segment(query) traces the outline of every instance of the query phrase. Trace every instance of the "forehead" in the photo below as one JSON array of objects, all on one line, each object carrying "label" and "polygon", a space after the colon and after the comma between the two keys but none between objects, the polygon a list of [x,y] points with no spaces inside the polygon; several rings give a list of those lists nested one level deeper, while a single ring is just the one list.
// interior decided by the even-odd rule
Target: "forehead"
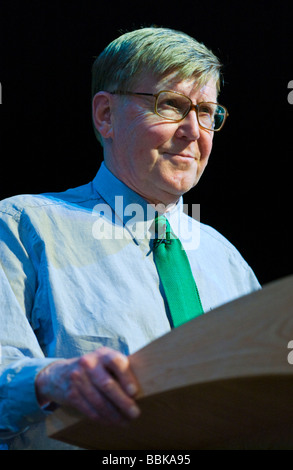
[{"label": "forehead", "polygon": [[188,79],[182,79],[176,74],[169,75],[160,79],[155,77],[148,73],[139,83],[139,90],[135,91],[149,92],[156,93],[162,90],[173,90],[184,94],[194,100],[201,101],[199,100],[210,101],[217,101],[217,88],[215,79],[209,79],[206,83],[199,85],[198,81],[194,78]]}]

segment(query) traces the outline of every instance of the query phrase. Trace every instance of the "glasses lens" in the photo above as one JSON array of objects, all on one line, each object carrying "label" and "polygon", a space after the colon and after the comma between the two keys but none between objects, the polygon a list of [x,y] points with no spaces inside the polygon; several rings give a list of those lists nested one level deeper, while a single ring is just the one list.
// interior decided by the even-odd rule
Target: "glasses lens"
[{"label": "glasses lens", "polygon": [[[192,104],[188,97],[169,91],[163,91],[157,96],[156,109],[157,114],[166,119],[174,121],[179,121],[185,117],[189,113]],[[226,111],[224,107],[216,103],[203,102],[196,105],[199,124],[206,129],[218,131],[222,126],[226,117]]]},{"label": "glasses lens", "polygon": [[220,105],[213,103],[200,103],[198,106],[198,114],[199,124],[203,127],[207,129],[216,130],[220,129],[225,119],[226,112],[224,108]]},{"label": "glasses lens", "polygon": [[188,112],[190,108],[190,100],[186,97],[173,92],[165,91],[159,94],[157,98],[157,103],[156,110],[158,114],[162,117],[166,119],[177,121],[181,120]]}]

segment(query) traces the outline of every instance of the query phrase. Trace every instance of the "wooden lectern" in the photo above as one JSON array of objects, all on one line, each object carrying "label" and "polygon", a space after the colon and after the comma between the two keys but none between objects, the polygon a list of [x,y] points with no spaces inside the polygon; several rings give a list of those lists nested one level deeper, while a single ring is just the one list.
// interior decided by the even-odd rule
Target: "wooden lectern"
[{"label": "wooden lectern", "polygon": [[139,418],[125,426],[101,426],[83,418],[74,411],[60,408],[47,419],[47,430],[50,437],[88,449],[115,450],[145,449],[149,450],[236,449],[293,449],[293,351],[290,359],[290,342],[293,338],[293,275],[267,285],[261,290],[235,300],[189,322],[161,337],[129,357],[142,388],[138,400],[142,412]]}]

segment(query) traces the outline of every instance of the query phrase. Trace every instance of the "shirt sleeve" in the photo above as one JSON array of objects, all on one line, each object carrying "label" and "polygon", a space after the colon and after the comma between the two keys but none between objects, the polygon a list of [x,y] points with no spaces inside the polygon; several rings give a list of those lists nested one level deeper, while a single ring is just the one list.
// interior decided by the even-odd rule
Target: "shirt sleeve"
[{"label": "shirt sleeve", "polygon": [[39,371],[56,359],[46,359],[33,328],[33,320],[31,314],[33,310],[35,295],[38,289],[38,270],[37,251],[33,240],[29,241],[31,234],[29,228],[23,223],[21,211],[12,208],[8,210],[2,205],[0,212],[0,328],[0,439],[10,438],[26,429],[31,424],[44,418],[46,414],[39,405],[35,393],[35,378]]}]

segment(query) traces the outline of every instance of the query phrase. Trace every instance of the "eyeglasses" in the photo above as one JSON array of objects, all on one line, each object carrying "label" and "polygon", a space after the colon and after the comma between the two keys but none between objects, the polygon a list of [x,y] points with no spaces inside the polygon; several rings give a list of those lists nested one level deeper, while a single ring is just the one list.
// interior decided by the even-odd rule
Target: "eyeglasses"
[{"label": "eyeglasses", "polygon": [[117,90],[109,93],[120,95],[137,95],[152,96],[156,98],[155,103],[154,112],[159,116],[165,119],[175,122],[179,122],[185,118],[192,109],[196,111],[199,127],[213,131],[220,131],[222,128],[228,116],[228,112],[226,108],[218,103],[208,102],[201,102],[195,105],[190,98],[178,92],[166,90],[163,90],[155,94],[126,91],[125,92]]}]

